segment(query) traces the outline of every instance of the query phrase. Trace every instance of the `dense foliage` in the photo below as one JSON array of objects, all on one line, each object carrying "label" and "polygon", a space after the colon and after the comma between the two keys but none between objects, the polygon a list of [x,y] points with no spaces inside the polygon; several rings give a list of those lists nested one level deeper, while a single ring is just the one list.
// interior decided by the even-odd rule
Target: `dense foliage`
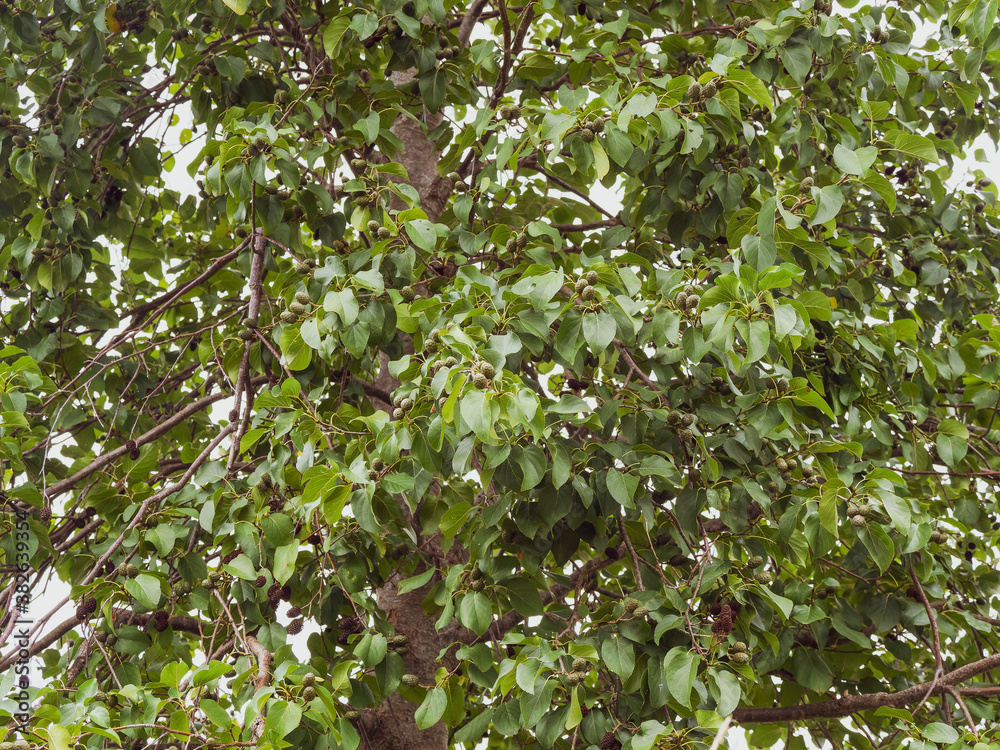
[{"label": "dense foliage", "polygon": [[[954,167],[980,137],[1000,141],[997,0],[870,5],[794,2],[540,0],[523,6],[443,0],[101,2],[8,0],[0,6],[0,269],[0,420],[4,505],[0,715],[14,728],[17,605],[32,619],[31,720],[18,737],[59,750],[82,747],[537,748],[624,750],[718,746],[733,721],[752,747],[998,747],[998,482],[1000,478],[1000,253],[995,185],[983,173]],[[72,588],[68,604],[51,595],[54,579]],[[29,559],[24,586],[14,577],[20,554]]]}]

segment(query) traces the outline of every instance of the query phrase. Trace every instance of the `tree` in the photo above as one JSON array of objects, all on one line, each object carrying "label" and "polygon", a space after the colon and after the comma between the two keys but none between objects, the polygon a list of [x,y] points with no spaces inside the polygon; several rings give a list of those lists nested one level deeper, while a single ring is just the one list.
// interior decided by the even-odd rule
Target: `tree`
[{"label": "tree", "polygon": [[[1000,747],[997,738],[1000,323],[996,185],[960,162],[977,138],[999,141],[997,0],[894,4],[659,2],[321,2],[242,0],[113,4],[23,0],[3,4],[0,220],[4,345],[0,352],[5,527],[0,660],[6,696],[21,688],[18,607],[31,622],[27,651],[44,665],[25,687],[30,717],[0,702],[8,733],[59,750],[77,747],[540,748],[623,750],[718,747],[735,721],[752,747]],[[69,586],[69,611],[43,589],[52,580]]]}]

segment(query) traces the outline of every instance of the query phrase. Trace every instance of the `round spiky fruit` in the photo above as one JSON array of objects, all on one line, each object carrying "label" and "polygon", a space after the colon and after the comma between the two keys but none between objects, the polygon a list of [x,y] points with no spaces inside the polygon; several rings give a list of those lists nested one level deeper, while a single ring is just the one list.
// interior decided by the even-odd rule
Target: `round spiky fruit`
[{"label": "round spiky fruit", "polygon": [[400,290],[400,294],[402,298],[405,302],[410,302],[414,300],[416,296],[416,292],[412,286],[407,285]]},{"label": "round spiky fruit", "polygon": [[300,291],[295,293],[295,301],[300,304],[305,305],[310,303],[310,297],[308,293],[304,291]]},{"label": "round spiky fruit", "polygon": [[648,608],[644,606],[638,606],[632,614],[636,618],[643,618],[647,616],[649,612]]},{"label": "round spiky fruit", "polygon": [[782,457],[778,457],[775,461],[775,467],[779,472],[783,472],[788,470],[788,464],[786,459]]},{"label": "round spiky fruit", "polygon": [[480,366],[480,372],[488,378],[491,379],[495,376],[495,369],[491,363],[487,362],[483,362]]},{"label": "round spiky fruit", "polygon": [[866,525],[866,520],[864,516],[860,515],[856,515],[851,518],[851,523],[856,527],[860,527]]},{"label": "round spiky fruit", "polygon": [[748,664],[751,660],[751,655],[746,652],[739,652],[731,655],[731,660],[738,664]]},{"label": "round spiky fruit", "polygon": [[595,139],[595,132],[588,127],[585,127],[580,130],[580,135],[582,140],[586,143],[592,143]]},{"label": "round spiky fruit", "polygon": [[288,308],[289,312],[290,312],[297,316],[301,316],[305,313],[305,309],[304,305],[298,302],[292,302]]},{"label": "round spiky fruit", "polygon": [[640,604],[637,600],[630,598],[623,602],[625,610],[628,612],[635,612],[639,608]]},{"label": "round spiky fruit", "polygon": [[297,322],[298,316],[289,310],[285,310],[280,314],[279,318],[283,323],[290,324]]},{"label": "round spiky fruit", "polygon": [[578,672],[573,671],[566,674],[566,684],[570,687],[574,687],[582,682],[585,677],[586,676]]},{"label": "round spiky fruit", "polygon": [[590,663],[584,658],[578,657],[573,660],[572,665],[572,670],[576,672],[584,672],[588,671],[590,667]]},{"label": "round spiky fruit", "polygon": [[580,293],[581,298],[586,301],[590,301],[594,299],[596,295],[596,291],[593,286],[587,284]]},{"label": "round spiky fruit", "polygon": [[305,701],[311,701],[317,697],[317,693],[314,687],[310,686],[305,687],[302,693],[302,696]]},{"label": "round spiky fruit", "polygon": [[737,641],[732,645],[731,650],[734,653],[742,653],[747,651],[747,644],[741,641]]},{"label": "round spiky fruit", "polygon": [[401,408],[397,408],[393,410],[392,416],[394,420],[402,420],[405,416],[405,412]]},{"label": "round spiky fruit", "polygon": [[595,285],[599,279],[599,274],[595,271],[588,271],[585,276],[586,281],[590,285]]},{"label": "round spiky fruit", "polygon": [[409,687],[417,687],[421,684],[417,675],[411,674],[404,674],[401,679],[401,683]]},{"label": "round spiky fruit", "polygon": [[766,585],[771,584],[773,580],[772,574],[768,571],[761,571],[756,573],[754,577],[757,582],[762,585]]},{"label": "round spiky fruit", "polygon": [[702,91],[701,85],[696,82],[692,83],[687,92],[687,96],[689,100],[695,100],[700,99]]},{"label": "round spiky fruit", "polygon": [[707,99],[715,96],[717,92],[717,85],[715,81],[710,81],[702,87],[701,96]]},{"label": "round spiky fruit", "polygon": [[754,568],[758,567],[764,563],[764,558],[758,555],[752,555],[748,560],[746,565],[750,568]]},{"label": "round spiky fruit", "polygon": [[482,373],[476,373],[473,377],[473,383],[476,388],[483,389],[487,388],[489,384],[489,379]]}]

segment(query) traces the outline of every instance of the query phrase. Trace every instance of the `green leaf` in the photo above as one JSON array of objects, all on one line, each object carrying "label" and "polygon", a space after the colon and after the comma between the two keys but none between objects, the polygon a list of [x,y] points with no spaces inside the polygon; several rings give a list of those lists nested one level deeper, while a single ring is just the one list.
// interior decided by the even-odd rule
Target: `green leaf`
[{"label": "green leaf", "polygon": [[950,744],[956,742],[960,736],[958,732],[950,725],[940,722],[932,722],[922,728],[921,733],[925,738],[933,742],[944,744]]},{"label": "green leaf", "polygon": [[269,708],[265,726],[265,735],[275,745],[299,726],[302,715],[302,710],[298,704],[279,700]]},{"label": "green leaf", "polygon": [[582,324],[584,336],[591,351],[596,354],[605,351],[614,339],[617,328],[614,316],[604,311],[596,313],[588,313],[583,315]]},{"label": "green leaf", "polygon": [[839,213],[843,205],[844,197],[839,187],[835,185],[831,185],[825,187],[820,190],[815,211],[810,220],[810,226],[816,226],[827,222],[835,218]]},{"label": "green leaf", "polygon": [[72,750],[74,745],[72,736],[66,727],[60,724],[49,724],[46,730],[48,737],[48,747],[54,750]]},{"label": "green leaf", "polygon": [[797,683],[810,690],[821,693],[826,691],[832,686],[832,673],[830,667],[823,658],[821,653],[811,648],[796,648],[792,650],[791,671],[795,678]]},{"label": "green leaf", "polygon": [[417,709],[414,716],[418,728],[422,730],[428,729],[438,722],[443,715],[448,703],[447,693],[443,687],[435,687],[427,691],[421,704]]},{"label": "green leaf", "polygon": [[629,641],[622,637],[611,635],[604,640],[601,647],[601,654],[606,667],[623,680],[627,680],[631,675],[635,666],[635,657],[633,647]]},{"label": "green leaf", "polygon": [[366,633],[354,647],[354,654],[366,667],[371,668],[381,664],[385,658],[388,651],[388,646],[386,637],[379,633]]},{"label": "green leaf", "polygon": [[507,580],[503,584],[507,591],[512,605],[517,612],[526,617],[540,615],[545,609],[540,595],[535,585],[525,578],[512,578]]},{"label": "green leaf", "polygon": [[161,583],[160,579],[149,574],[141,573],[136,578],[126,580],[125,587],[129,594],[147,610],[156,610],[162,598]]},{"label": "green leaf", "polygon": [[457,615],[460,623],[480,636],[486,632],[492,620],[492,607],[489,599],[483,592],[473,591],[462,595],[458,602]]},{"label": "green leaf", "polygon": [[748,70],[737,69],[730,69],[726,79],[741,93],[750,97],[763,109],[774,110],[766,84]]},{"label": "green leaf", "polygon": [[192,677],[191,683],[193,687],[199,687],[208,684],[222,676],[234,671],[232,666],[220,661],[212,660],[209,664],[198,668]]},{"label": "green leaf", "polygon": [[408,593],[421,587],[428,583],[436,572],[436,568],[429,568],[421,574],[402,580],[398,585],[398,594],[402,595]]},{"label": "green leaf", "polygon": [[280,348],[285,360],[285,363],[289,370],[298,371],[306,369],[312,360],[313,350],[304,341],[301,334],[300,325],[296,324],[283,327],[280,338]]},{"label": "green leaf", "polygon": [[861,176],[866,174],[878,155],[878,151],[873,145],[853,150],[846,148],[841,144],[837,144],[834,149],[834,161],[838,168],[846,174]]},{"label": "green leaf", "polygon": [[690,652],[684,647],[678,646],[671,649],[664,658],[663,669],[666,676],[666,684],[672,697],[684,707],[690,707],[690,695],[699,664],[701,660],[696,654]]},{"label": "green leaf", "polygon": [[274,559],[273,574],[276,581],[283,584],[289,580],[295,571],[299,550],[299,542],[295,541],[290,544],[281,546],[275,550]]},{"label": "green leaf", "polygon": [[795,393],[793,399],[796,401],[820,410],[825,414],[832,419],[836,418],[831,408],[823,398],[814,391],[807,389]]},{"label": "green leaf", "polygon": [[226,6],[227,6],[236,13],[240,15],[245,14],[250,4],[250,0],[223,0]]},{"label": "green leaf", "polygon": [[728,716],[738,707],[742,696],[742,690],[739,680],[732,672],[718,670],[713,674],[719,691],[719,696],[716,711],[723,716]]},{"label": "green leaf", "polygon": [[469,389],[464,395],[460,403],[460,410],[462,418],[479,438],[484,441],[488,440],[489,434],[492,426],[490,416],[490,412],[486,400],[486,395],[481,391]]},{"label": "green leaf", "polygon": [[217,701],[203,697],[199,702],[199,708],[213,724],[221,729],[227,729],[233,725],[233,721],[227,712]]},{"label": "green leaf", "polygon": [[934,162],[938,160],[937,150],[932,141],[925,137],[905,132],[901,130],[889,130],[883,140],[891,144],[892,148],[908,156],[930,162]]},{"label": "green leaf", "polygon": [[608,471],[607,478],[607,487],[613,498],[621,505],[626,508],[634,508],[634,497],[638,486],[639,480],[637,476],[630,474],[625,474],[613,468]]},{"label": "green leaf", "polygon": [[895,553],[894,544],[878,522],[869,522],[865,527],[859,530],[862,541],[882,574],[886,572],[894,559]]},{"label": "green leaf", "polygon": [[766,356],[770,343],[770,328],[767,321],[758,318],[751,321],[749,326],[748,345],[748,352],[744,362],[749,363],[755,362]]},{"label": "green leaf", "polygon": [[523,450],[518,463],[522,471],[523,477],[521,487],[522,491],[534,488],[541,482],[545,475],[548,465],[548,459],[541,449],[535,445],[527,445]]},{"label": "green leaf", "polygon": [[326,54],[331,58],[336,58],[339,52],[339,48],[345,34],[349,29],[351,20],[349,12],[340,15],[332,20],[327,26],[323,35],[323,44]]}]

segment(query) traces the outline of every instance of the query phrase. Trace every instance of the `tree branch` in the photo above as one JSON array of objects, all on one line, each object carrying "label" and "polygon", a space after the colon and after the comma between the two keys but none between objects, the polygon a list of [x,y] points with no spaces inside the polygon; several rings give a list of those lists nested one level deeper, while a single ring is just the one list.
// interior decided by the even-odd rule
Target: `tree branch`
[{"label": "tree branch", "polygon": [[934,686],[931,680],[894,693],[883,692],[848,696],[835,700],[789,706],[779,706],[768,708],[741,708],[734,711],[734,720],[741,724],[760,723],[779,723],[801,721],[823,718],[843,718],[860,711],[873,710],[883,706],[901,708],[921,700],[933,685],[932,694],[939,694],[972,677],[1000,667],[1000,653],[965,665],[946,674]]}]

